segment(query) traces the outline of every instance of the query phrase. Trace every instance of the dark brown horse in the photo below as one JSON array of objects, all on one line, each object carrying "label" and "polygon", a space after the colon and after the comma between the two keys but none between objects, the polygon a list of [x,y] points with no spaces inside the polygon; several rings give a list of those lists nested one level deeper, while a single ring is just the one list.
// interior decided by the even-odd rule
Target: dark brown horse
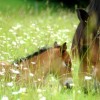
[{"label": "dark brown horse", "polygon": [[99,27],[97,27],[97,18],[95,14],[95,13],[90,16],[85,10],[81,9],[77,9],[77,14],[80,21],[80,22],[76,30],[76,32],[73,38],[72,47],[72,53],[73,55],[77,55],[78,53],[80,60],[79,75],[79,76],[82,81],[82,85],[84,86],[86,82],[85,81],[85,77],[88,76],[94,76],[91,78],[95,77],[95,81],[96,80],[100,82],[100,59],[99,61],[100,53],[100,40],[99,31]]},{"label": "dark brown horse", "polygon": [[[7,72],[9,70],[13,73],[17,74],[16,77],[17,82],[21,82],[25,81],[26,83],[26,81],[31,82],[29,81],[36,83],[43,82],[45,78],[48,74],[53,73],[54,75],[59,77],[60,79],[61,84],[66,85],[68,88],[70,85],[71,82],[72,84],[72,80],[71,65],[72,67],[71,59],[69,54],[66,50],[67,48],[66,43],[62,44],[63,45],[58,45],[55,41],[54,46],[55,47],[47,48],[43,48],[36,52],[32,54],[27,56],[27,57],[19,59],[20,60],[13,61],[15,62],[11,65],[5,62],[1,62],[1,66],[0,67],[5,68],[5,70],[7,69]],[[7,68],[6,67],[7,64]]]},{"label": "dark brown horse", "polygon": [[97,26],[100,26],[100,0],[91,0],[91,1],[87,9],[89,16],[93,16],[95,14],[97,22]]}]

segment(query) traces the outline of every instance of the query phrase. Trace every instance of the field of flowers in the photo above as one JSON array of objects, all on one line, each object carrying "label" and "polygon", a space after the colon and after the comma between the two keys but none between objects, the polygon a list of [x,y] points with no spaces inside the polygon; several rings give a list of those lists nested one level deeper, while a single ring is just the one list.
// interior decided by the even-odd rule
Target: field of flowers
[{"label": "field of flowers", "polygon": [[[48,7],[50,6],[43,7],[46,9],[44,9],[40,6],[44,4],[39,2],[39,6],[36,2],[33,3],[34,5],[26,3],[22,5],[22,4],[23,3],[18,0],[18,5],[16,1],[16,6],[13,5],[13,2],[9,7],[8,3],[3,2],[0,6],[0,61],[5,61],[12,62],[16,59],[22,57],[24,57],[29,54],[36,51],[40,48],[46,46],[52,46],[55,41],[56,41],[60,44],[66,41],[67,43],[69,53],[72,51],[70,51],[72,39],[73,36],[78,23],[78,20],[75,12],[73,12],[67,9],[59,8],[53,11],[54,7]],[[77,78],[78,70],[78,62],[77,60],[73,61],[73,66],[72,71],[73,69],[74,86],[72,90],[65,90],[67,89],[61,87],[57,79],[51,75],[49,75],[46,79],[46,84],[45,86],[35,87],[31,84],[22,85],[16,85],[15,81],[8,81],[10,80],[5,81],[5,75],[2,70],[2,72],[0,72],[0,100],[98,100],[100,99],[98,94],[96,95],[92,95],[94,94],[90,93],[87,95],[85,95],[78,84],[78,76]],[[15,74],[18,72],[14,72]]]}]

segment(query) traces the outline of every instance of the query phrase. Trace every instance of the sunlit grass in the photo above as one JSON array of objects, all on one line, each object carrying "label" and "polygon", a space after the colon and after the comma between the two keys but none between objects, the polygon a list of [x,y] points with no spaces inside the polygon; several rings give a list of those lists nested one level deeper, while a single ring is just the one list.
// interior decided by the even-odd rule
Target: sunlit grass
[{"label": "sunlit grass", "polygon": [[[49,45],[49,46],[53,44],[55,42],[53,41],[58,41],[58,43],[61,43],[66,41],[68,46],[68,49],[70,49],[70,47],[72,39],[71,39],[74,32],[76,23],[73,23],[76,21],[73,13],[70,13],[66,11],[61,11],[56,13],[48,14],[48,12],[46,11],[42,11],[38,16],[33,14],[32,15],[28,14],[22,16],[19,14],[15,16],[14,13],[10,16],[6,16],[2,14],[1,17],[0,24],[1,22],[0,33],[0,39],[1,45],[2,43],[0,50],[1,48],[1,53],[0,53],[2,56],[4,55],[6,59],[8,59],[16,56],[22,56],[29,53],[34,51],[41,47],[46,46],[44,45]],[[24,50],[26,51],[24,52],[20,52]],[[71,21],[69,19],[70,17]],[[7,56],[10,55],[10,57]],[[6,53],[9,52],[8,54]],[[3,59],[3,57],[1,58]],[[17,52],[17,55],[16,54]]]},{"label": "sunlit grass", "polygon": [[[53,8],[48,7],[45,9],[40,11],[38,8],[33,9],[34,7],[28,6],[28,4],[25,9],[24,7],[16,9],[11,11],[7,8],[6,7],[6,12],[4,12],[5,9],[2,8],[2,11],[0,13],[0,61],[7,61],[11,62],[18,58],[23,57],[31,53],[37,51],[39,47],[40,48],[44,46],[52,46],[55,41],[59,42],[57,43],[62,43],[66,41],[67,43],[69,54],[70,52],[71,44],[73,35],[74,35],[78,22],[75,12],[71,12],[70,10],[66,9],[58,8],[58,10],[54,11],[52,11]],[[78,75],[77,77],[78,72],[78,68],[79,64],[77,60],[73,62],[73,69],[72,67],[73,72],[73,76],[75,85],[72,90],[67,90],[61,87],[58,80],[56,79],[51,75],[46,78],[46,84],[42,86],[38,87],[34,87],[34,85],[30,84],[23,85],[23,84],[19,85],[15,85],[15,81],[5,81],[4,79],[5,77],[3,73],[1,73],[3,78],[0,81],[0,100],[99,100],[100,95],[92,95],[94,94],[90,93],[87,95],[84,94],[81,88],[78,84]],[[13,72],[17,72],[13,74],[19,73],[16,71]],[[28,11],[25,11],[28,9],[27,7],[29,7]]]}]

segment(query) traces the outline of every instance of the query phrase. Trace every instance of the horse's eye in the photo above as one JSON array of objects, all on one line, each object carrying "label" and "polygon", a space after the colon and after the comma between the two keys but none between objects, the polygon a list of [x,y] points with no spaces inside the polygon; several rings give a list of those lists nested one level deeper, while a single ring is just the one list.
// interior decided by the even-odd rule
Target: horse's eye
[{"label": "horse's eye", "polygon": [[69,62],[64,62],[62,63],[63,67],[70,68],[71,67],[71,63]]},{"label": "horse's eye", "polygon": [[66,67],[68,67],[68,65],[70,64],[66,63]]},{"label": "horse's eye", "polygon": [[66,63],[66,67],[69,68],[70,66],[70,64],[68,63]]},{"label": "horse's eye", "polygon": [[66,67],[69,68],[71,68],[71,62],[67,62],[69,63],[66,63]]}]

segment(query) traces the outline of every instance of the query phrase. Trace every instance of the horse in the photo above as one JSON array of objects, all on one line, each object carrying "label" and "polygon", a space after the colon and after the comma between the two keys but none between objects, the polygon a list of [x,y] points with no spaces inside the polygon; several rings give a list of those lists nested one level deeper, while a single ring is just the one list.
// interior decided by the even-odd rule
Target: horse
[{"label": "horse", "polygon": [[97,22],[97,26],[100,26],[100,5],[99,7],[100,3],[100,0],[91,0],[91,1],[87,8],[87,13],[88,11],[89,16],[93,16],[95,14]]},{"label": "horse", "polygon": [[92,16],[89,15],[89,13],[82,9],[77,9],[77,14],[80,21],[80,22],[76,30],[76,33],[75,33],[73,38],[71,50],[72,50],[72,55],[75,56],[79,55],[80,63],[79,72],[79,76],[81,83],[81,84],[85,89],[87,88],[87,84],[85,78],[87,76],[92,77],[95,83],[95,88],[97,87],[97,83],[99,83],[100,81],[100,73],[99,75],[100,69],[100,59],[99,61],[100,55],[100,37],[99,28],[97,28],[97,24],[96,17]]},{"label": "horse", "polygon": [[[67,51],[66,52],[67,48],[66,42],[61,45],[58,45],[57,42],[55,42],[53,47],[47,48],[42,48],[38,50],[38,51],[31,54],[25,57],[15,60],[10,66],[10,64],[6,64],[11,68],[10,70],[12,73],[16,73],[16,78],[15,80],[20,83],[21,82],[29,82],[31,81],[33,83],[43,83],[48,74],[53,74],[53,75],[58,77],[60,81],[61,84],[68,87],[69,88],[73,81],[72,78],[72,74],[71,69],[72,65],[70,56],[68,52]],[[2,66],[3,68],[5,67],[6,63],[3,62]],[[4,64],[4,67],[3,66]]]}]

